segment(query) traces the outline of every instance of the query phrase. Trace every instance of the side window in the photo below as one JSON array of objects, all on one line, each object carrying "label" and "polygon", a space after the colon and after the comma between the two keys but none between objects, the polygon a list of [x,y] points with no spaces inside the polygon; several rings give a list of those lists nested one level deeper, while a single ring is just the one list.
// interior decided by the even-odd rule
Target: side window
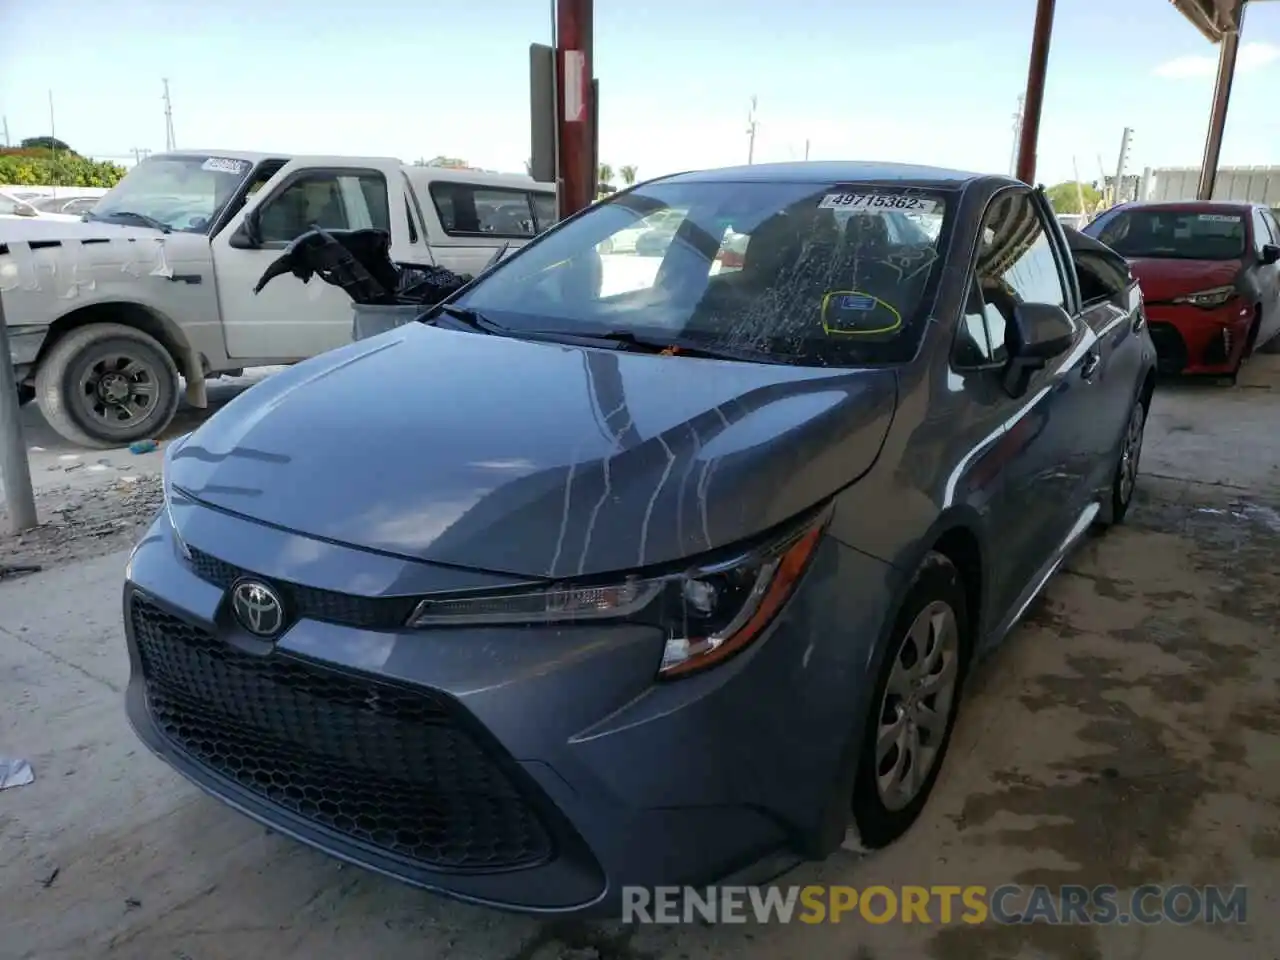
[{"label": "side window", "polygon": [[[986,314],[986,309],[978,284],[971,280],[965,306],[956,335],[953,356],[954,365],[958,368],[972,368],[985,366],[1005,360],[1004,342],[998,342],[994,348],[991,338],[992,332]],[[999,336],[1003,337],[1003,327],[999,326],[994,332]]]},{"label": "side window", "polygon": [[999,334],[992,328],[990,338],[993,344],[1004,343],[1004,330],[1012,324],[1014,307],[1023,302],[1049,303],[1067,308],[1068,301],[1057,257],[1046,228],[1028,190],[1010,190],[999,196],[990,206],[984,218],[977,264],[977,274],[989,324],[1002,323]]},{"label": "side window", "polygon": [[325,171],[304,174],[290,183],[278,194],[267,201],[263,208],[260,220],[263,241],[287,243],[316,226],[331,230],[374,228],[389,230],[389,209],[385,179],[378,173],[341,174]]},{"label": "side window", "polygon": [[1271,242],[1280,246],[1280,225],[1273,214],[1268,210],[1263,210],[1262,215],[1264,220],[1267,224],[1272,238]]},{"label": "side window", "polygon": [[430,192],[445,232],[451,235],[476,235],[520,239],[532,237],[536,233],[534,215],[529,196],[525,191],[482,187],[468,184],[439,181],[431,185]]},{"label": "side window", "polygon": [[1123,262],[1117,262],[1116,258],[1093,251],[1081,250],[1073,253],[1083,302],[1086,306],[1111,299],[1123,294],[1129,283],[1129,271]]},{"label": "side window", "polygon": [[541,233],[556,223],[558,219],[557,212],[557,199],[555,193],[535,192],[532,197],[537,232]]},{"label": "side window", "polygon": [[408,235],[411,243],[418,243],[419,236],[411,204],[407,195],[405,197],[405,209],[406,219],[408,226]]},{"label": "side window", "polygon": [[1253,212],[1253,226],[1255,251],[1260,256],[1265,245],[1276,242],[1261,210],[1255,208]]}]

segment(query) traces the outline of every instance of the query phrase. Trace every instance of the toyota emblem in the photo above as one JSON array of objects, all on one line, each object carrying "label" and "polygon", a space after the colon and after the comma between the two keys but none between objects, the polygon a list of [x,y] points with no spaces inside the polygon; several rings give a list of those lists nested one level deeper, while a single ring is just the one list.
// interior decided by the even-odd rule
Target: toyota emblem
[{"label": "toyota emblem", "polygon": [[235,618],[245,630],[254,635],[263,638],[274,638],[281,630],[286,622],[283,602],[271,588],[262,582],[251,580],[241,580],[232,587],[231,604]]}]

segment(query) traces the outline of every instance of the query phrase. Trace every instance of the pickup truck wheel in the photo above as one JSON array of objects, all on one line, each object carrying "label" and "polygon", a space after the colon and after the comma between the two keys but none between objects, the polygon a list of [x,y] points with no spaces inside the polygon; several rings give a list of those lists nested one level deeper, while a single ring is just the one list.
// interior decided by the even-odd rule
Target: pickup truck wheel
[{"label": "pickup truck wheel", "polygon": [[120,447],[137,440],[155,437],[169,425],[179,404],[179,376],[175,363],[162,345],[148,334],[123,324],[94,324],[72,331],[55,344],[36,372],[36,397],[38,405],[49,425],[64,438],[76,444],[96,448]]}]

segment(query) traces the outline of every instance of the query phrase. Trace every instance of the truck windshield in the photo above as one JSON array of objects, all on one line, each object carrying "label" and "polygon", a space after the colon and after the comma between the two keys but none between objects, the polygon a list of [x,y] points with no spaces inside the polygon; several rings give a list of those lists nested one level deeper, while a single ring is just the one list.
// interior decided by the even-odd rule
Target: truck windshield
[{"label": "truck windshield", "polygon": [[1126,258],[1166,258],[1217,261],[1239,260],[1245,253],[1245,223],[1240,214],[1191,210],[1137,209],[1119,211],[1110,217],[1100,218],[1082,231],[1094,237]]},{"label": "truck windshield", "polygon": [[206,232],[234,195],[253,167],[248,160],[202,155],[152,157],[140,162],[112,189],[100,199],[89,216],[91,219],[134,224],[148,222],[173,230],[194,233]]},{"label": "truck windshield", "polygon": [[721,182],[680,181],[650,184],[597,205],[512,256],[456,303],[515,333],[603,336],[772,362],[817,366],[863,366],[906,362],[917,349],[945,245],[949,193],[921,187],[863,183]]}]

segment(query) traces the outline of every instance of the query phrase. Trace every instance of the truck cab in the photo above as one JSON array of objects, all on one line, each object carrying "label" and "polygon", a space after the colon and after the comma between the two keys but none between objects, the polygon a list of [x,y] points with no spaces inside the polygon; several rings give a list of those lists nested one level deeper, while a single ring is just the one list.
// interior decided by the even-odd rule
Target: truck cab
[{"label": "truck cab", "polygon": [[555,222],[555,188],[523,176],[404,164],[396,158],[282,155],[236,151],[174,151],[144,159],[79,222],[38,224],[15,220],[0,225],[0,280],[16,375],[23,400],[34,399],[53,428],[72,442],[98,447],[118,446],[159,433],[177,410],[181,376],[190,403],[205,406],[205,379],[249,367],[299,362],[352,340],[352,303],[343,291],[322,282],[270,284],[255,296],[255,282],[293,239],[315,226],[333,229],[376,228],[390,233],[392,259],[400,263],[441,266],[459,273],[478,272],[501,245],[519,246]]}]

